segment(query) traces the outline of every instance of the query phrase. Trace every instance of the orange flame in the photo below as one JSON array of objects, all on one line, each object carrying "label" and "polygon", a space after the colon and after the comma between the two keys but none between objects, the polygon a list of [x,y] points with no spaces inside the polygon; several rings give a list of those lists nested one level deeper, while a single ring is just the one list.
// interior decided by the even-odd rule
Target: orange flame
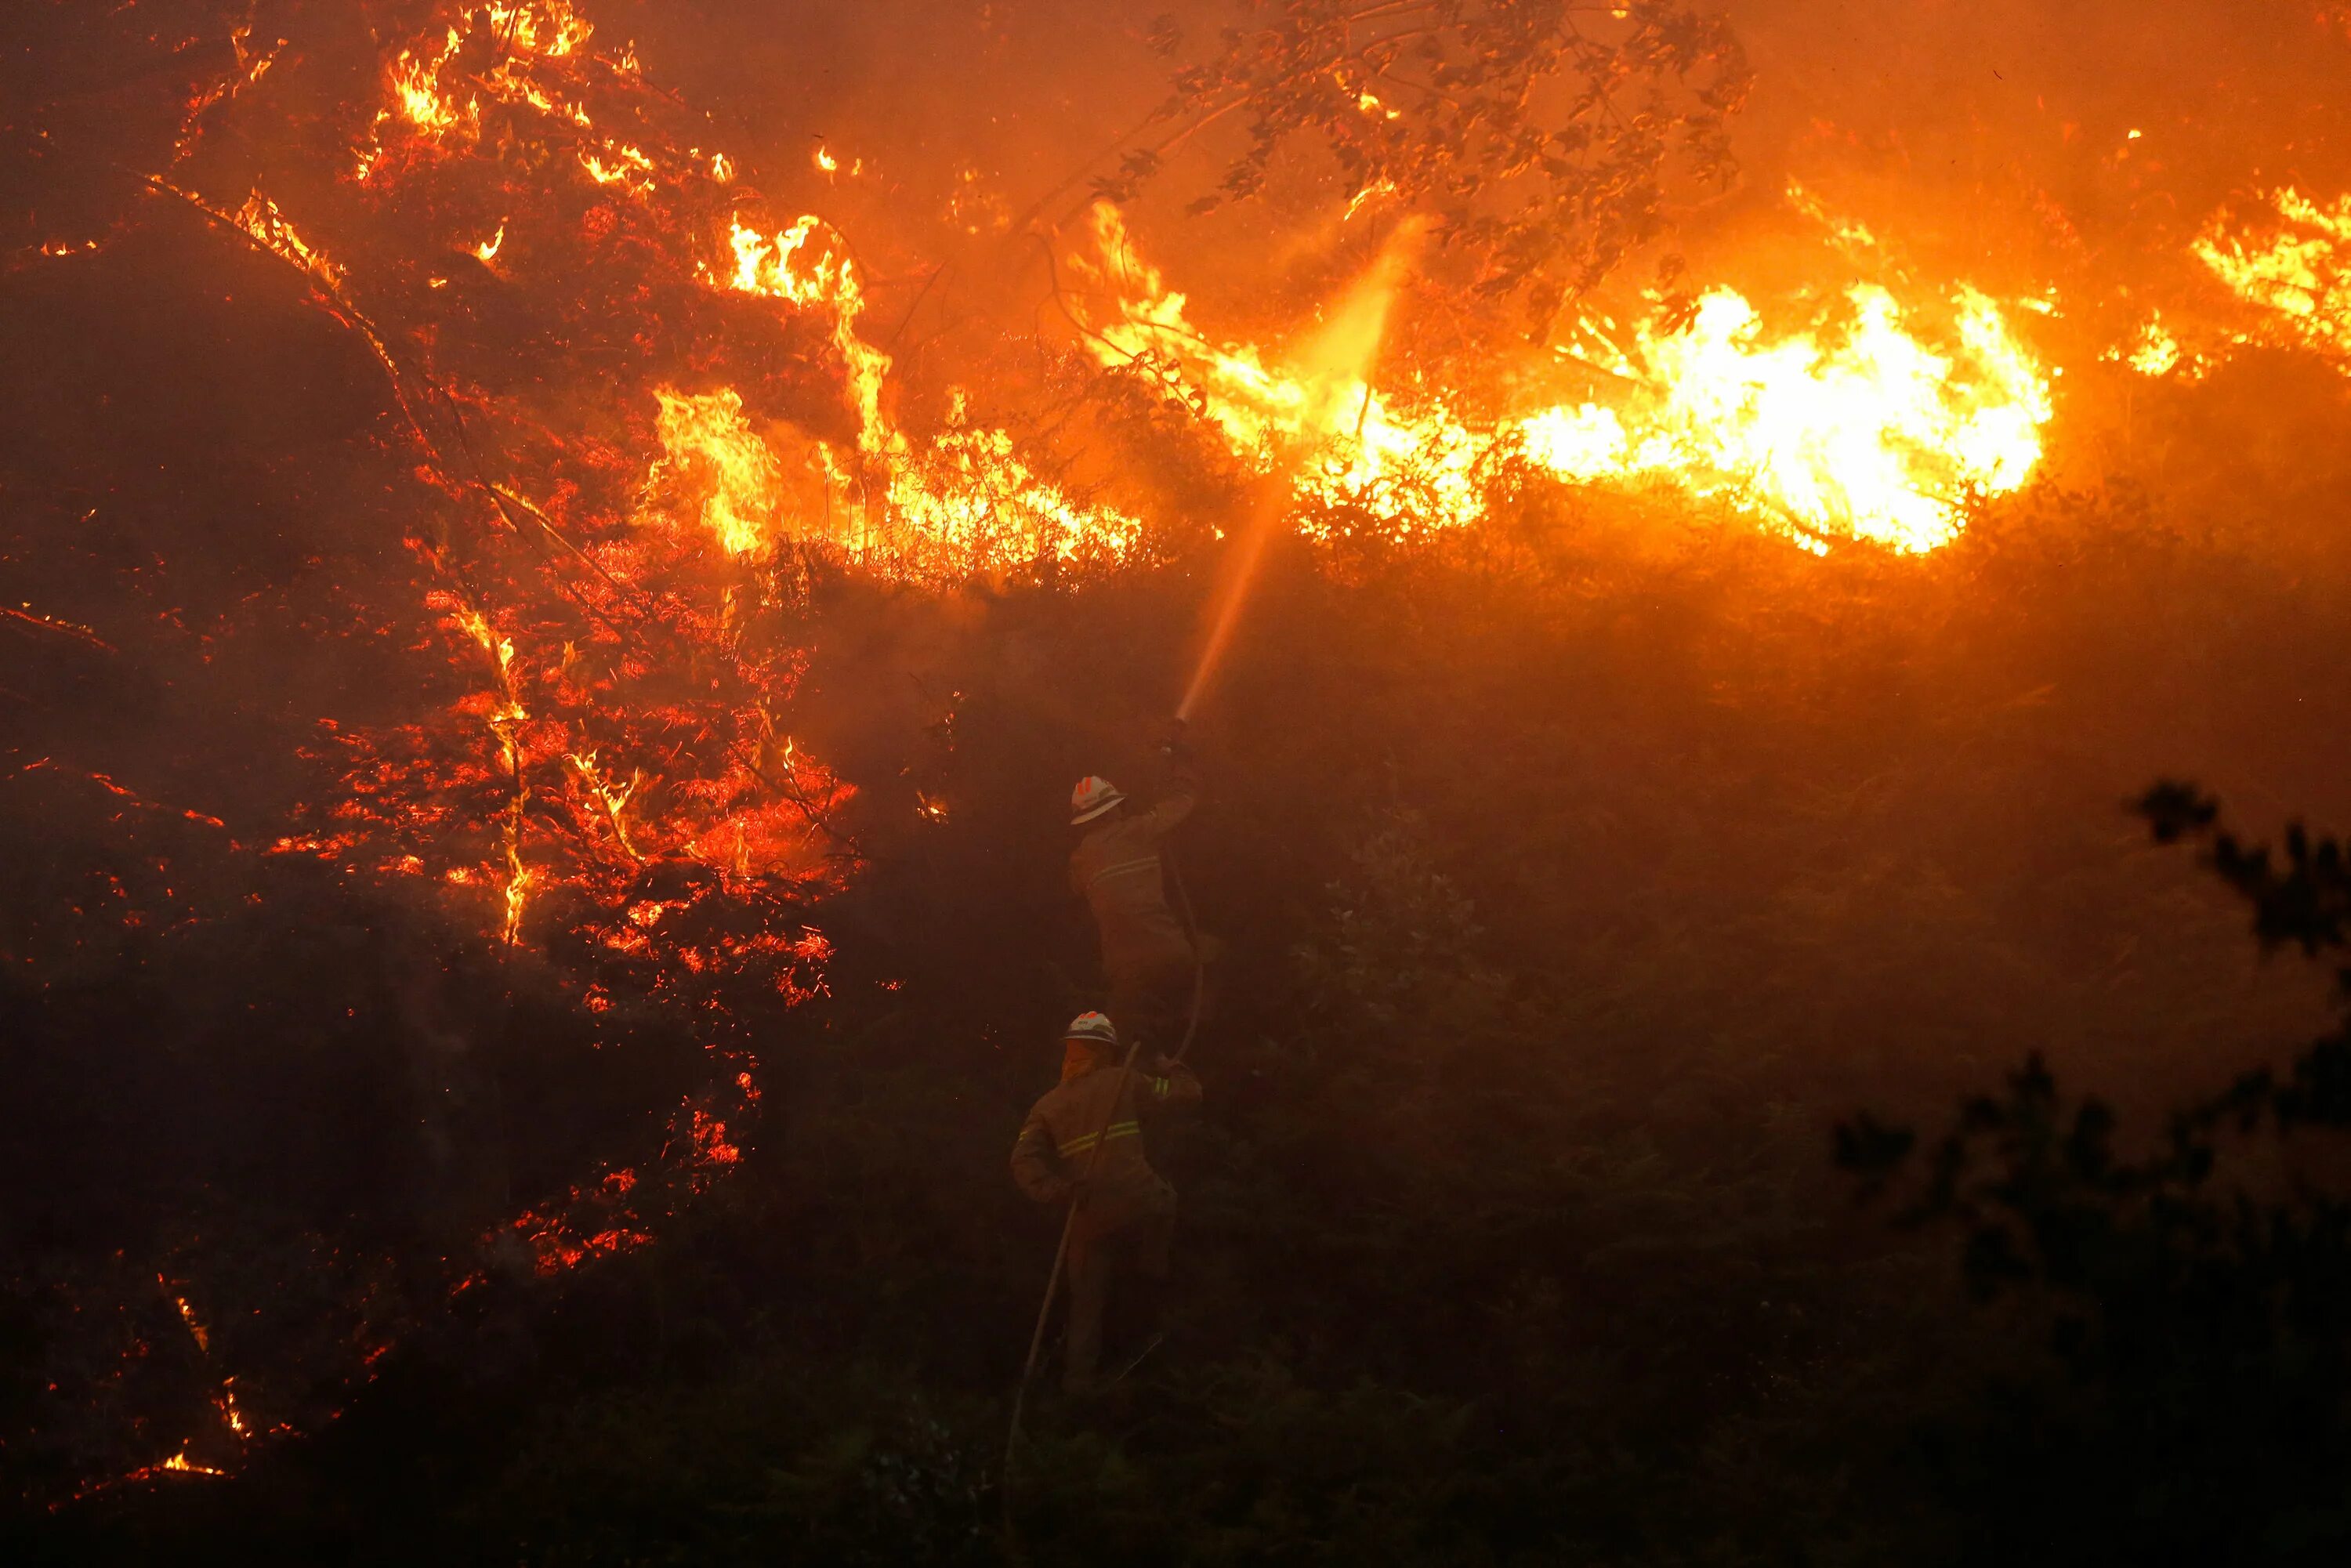
[{"label": "orange flame", "polygon": [[[833,537],[865,555],[890,554],[909,569],[932,557],[965,569],[1045,553],[1066,559],[1090,551],[1121,552],[1140,531],[1137,519],[1080,500],[1033,471],[1008,434],[967,423],[961,392],[953,394],[944,428],[925,441],[900,431],[884,412],[883,393],[893,360],[859,331],[865,307],[862,284],[845,246],[820,218],[805,214],[771,237],[737,218],[729,227],[730,270],[705,267],[703,276],[712,286],[829,313],[859,432],[855,454],[839,452],[821,441],[809,442],[805,471],[826,512],[842,519]],[[654,483],[699,470],[716,477],[701,517],[737,554],[767,543],[788,506],[783,462],[744,416],[739,393],[722,389],[695,397],[662,392],[664,455],[651,478]]]}]

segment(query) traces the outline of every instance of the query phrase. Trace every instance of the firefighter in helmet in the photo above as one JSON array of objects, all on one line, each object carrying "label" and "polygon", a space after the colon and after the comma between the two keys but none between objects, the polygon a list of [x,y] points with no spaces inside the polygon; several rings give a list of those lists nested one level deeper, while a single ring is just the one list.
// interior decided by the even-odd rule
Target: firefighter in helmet
[{"label": "firefighter in helmet", "polygon": [[1198,794],[1197,779],[1181,720],[1177,720],[1164,750],[1169,764],[1169,789],[1148,809],[1138,808],[1114,785],[1101,777],[1087,777],[1077,785],[1071,798],[1072,824],[1081,833],[1070,862],[1072,890],[1086,900],[1094,917],[1109,992],[1109,1013],[1133,1039],[1165,1049],[1179,1032],[1192,999],[1201,955],[1169,904],[1161,842],[1193,811]]},{"label": "firefighter in helmet", "polygon": [[[1065,1031],[1061,1082],[1030,1109],[1009,1161],[1015,1180],[1030,1197],[1045,1205],[1074,1200],[1066,1258],[1069,1307],[1064,1388],[1081,1393],[1093,1384],[1102,1350],[1103,1317],[1116,1281],[1122,1292],[1166,1277],[1177,1197],[1147,1160],[1143,1133],[1168,1110],[1198,1104],[1202,1091],[1188,1069],[1153,1054],[1122,1052],[1116,1030],[1109,1017],[1091,1011],[1073,1019]],[[1155,1308],[1155,1289],[1135,1304]]]}]

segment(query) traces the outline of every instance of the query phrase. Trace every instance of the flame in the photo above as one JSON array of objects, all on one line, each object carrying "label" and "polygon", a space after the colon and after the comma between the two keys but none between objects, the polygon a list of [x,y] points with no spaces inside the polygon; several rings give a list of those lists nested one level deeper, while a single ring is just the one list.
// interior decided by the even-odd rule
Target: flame
[{"label": "flame", "polygon": [[2231,231],[2224,214],[2216,217],[2191,246],[2194,253],[2235,297],[2264,312],[2260,334],[2270,342],[2314,350],[2351,366],[2351,193],[2325,206],[2290,187],[2273,193],[2269,199],[2279,221],[2265,234]]},{"label": "flame", "polygon": [[670,390],[659,390],[659,435],[664,451],[646,478],[648,506],[662,491],[675,490],[698,497],[697,519],[731,555],[750,555],[773,544],[783,499],[783,475],[776,457],[748,423],[739,393],[726,388],[705,394],[682,394]]},{"label": "flame", "polygon": [[467,33],[455,26],[449,27],[440,48],[426,55],[403,49],[389,72],[389,84],[397,111],[422,135],[435,141],[457,131],[477,129],[479,115],[478,98],[461,107],[441,89],[440,73],[464,46]]},{"label": "flame", "polygon": [[236,1405],[234,1390],[235,1376],[225,1378],[220,1395],[214,1403],[230,1432],[241,1439],[248,1439],[252,1435],[243,1414]]},{"label": "flame", "polygon": [[[193,1309],[185,1298],[174,1295],[173,1299],[178,1311],[200,1353],[208,1354],[210,1347],[209,1334],[195,1314]],[[164,1282],[159,1274],[158,1284]]]},{"label": "flame", "polygon": [[[1137,549],[1144,523],[1088,492],[1050,444],[1116,451],[1097,392],[1144,379],[1087,377],[1073,352],[1037,356],[1071,420],[1039,435],[994,410],[992,383],[899,385],[891,349],[929,295],[919,272],[885,295],[831,223],[760,205],[758,172],[680,138],[672,102],[560,0],[445,0],[408,9],[434,20],[371,57],[353,180],[304,183],[303,233],[258,189],[203,209],[297,271],[383,363],[406,423],[385,430],[418,486],[414,550],[456,685],[395,721],[321,732],[342,788],[255,842],[409,885],[508,946],[532,939],[583,1010],[619,1024],[651,1005],[686,1023],[711,1052],[711,1076],[673,1114],[661,1161],[523,1196],[496,1239],[549,1271],[646,1244],[678,1202],[739,1164],[758,1101],[756,1010],[824,996],[831,945],[794,912],[858,873],[854,789],[794,742],[795,693],[809,657],[791,633],[792,546],[815,538],[882,577],[956,579],[1054,561],[1117,561]],[[1102,204],[1066,256],[1095,359],[1152,371],[1145,392],[1182,392],[1216,442],[1291,479],[1303,528],[1472,528],[1486,519],[1499,465],[1520,463],[1588,484],[1654,478],[1750,505],[1816,550],[1848,534],[1924,549],[1956,529],[1966,493],[2020,485],[2037,461],[2047,386],[1990,299],[1859,289],[1800,321],[1776,321],[1726,288],[1704,296],[1693,316],[1589,325],[1578,345],[1614,385],[1545,382],[1503,402],[1485,383],[1382,360],[1416,231],[1405,225],[1310,332],[1253,343],[1209,337]],[[468,332],[451,252],[497,262],[511,237],[533,277],[505,281],[532,336]],[[973,235],[1014,226],[998,182],[967,164],[954,172],[950,221]],[[243,1397],[215,1370],[214,1406],[229,1433],[271,1432],[276,1385],[256,1367]],[[239,113],[304,98],[298,50]],[[1382,124],[1397,111],[1369,88],[1343,84],[1336,111]],[[1386,223],[1399,193],[1378,180],[1358,188],[1348,215]],[[944,787],[914,794],[917,822],[952,820]],[[830,180],[862,170],[821,144],[809,156]],[[1867,231],[1830,224],[1848,247],[1876,246]],[[514,374],[516,342],[546,358]],[[247,80],[269,64],[237,43]],[[200,1350],[216,1343],[179,1301]]]},{"label": "flame", "polygon": [[1092,249],[1073,252],[1070,266],[1085,283],[1090,343],[1105,364],[1152,359],[1177,365],[1230,444],[1242,453],[1301,443],[1316,451],[1300,486],[1310,502],[1397,502],[1397,515],[1440,528],[1483,521],[1482,473],[1498,452],[1514,443],[1537,465],[1578,483],[1663,479],[1700,497],[1727,497],[1804,539],[1859,538],[1907,553],[1932,549],[1957,535],[1969,496],[2014,491],[2038,465],[2052,405],[2047,377],[1991,298],[1964,286],[1950,294],[1948,340],[1932,348],[1886,288],[1860,285],[1844,297],[1848,319],[1772,335],[1746,298],[1725,287],[1703,295],[1688,322],[1672,327],[1654,318],[1620,335],[1605,321],[1583,322],[1583,363],[1606,372],[1619,389],[1608,400],[1541,406],[1503,420],[1473,424],[1441,394],[1423,393],[1407,405],[1383,396],[1364,377],[1316,364],[1314,349],[1285,365],[1252,344],[1215,344],[1186,320],[1185,297],[1134,255],[1115,209],[1099,203],[1091,215]]},{"label": "flame", "polygon": [[[375,140],[358,152],[354,173],[362,183],[371,178],[382,154],[381,133],[387,123],[402,122],[428,146],[471,143],[481,137],[483,93],[498,101],[526,103],[546,114],[565,116],[584,129],[590,122],[576,104],[565,110],[517,69],[522,59],[563,61],[583,50],[594,29],[562,0],[493,0],[488,4],[465,6],[435,37],[402,49],[385,71],[387,101],[374,120]],[[465,78],[470,87],[462,98],[444,79],[460,56],[472,47],[485,26],[497,57],[486,69]],[[624,149],[607,147],[594,162],[600,183],[640,182],[647,172],[632,166]],[[615,69],[633,73],[633,63],[615,61]]]},{"label": "flame", "polygon": [[497,743],[508,785],[508,800],[500,823],[501,852],[506,864],[502,938],[508,946],[518,945],[529,891],[537,877],[524,858],[524,827],[532,793],[528,774],[528,760],[520,732],[529,716],[522,701],[514,669],[515,646],[511,639],[498,632],[481,612],[459,600],[449,604],[451,617],[492,658],[497,687],[483,706],[483,721]]},{"label": "flame", "polygon": [[800,307],[830,309],[834,319],[833,340],[848,369],[848,396],[861,422],[860,448],[872,455],[889,450],[893,444],[881,411],[882,390],[891,361],[887,354],[867,343],[856,329],[865,304],[853,262],[828,225],[815,215],[804,215],[771,240],[737,220],[731,224],[729,242],[735,267],[727,286],[739,292],[769,297]]},{"label": "flame", "polygon": [[345,273],[341,267],[307,242],[270,199],[256,191],[250,194],[246,204],[230,216],[234,222],[260,245],[307,273],[331,290],[340,287]]},{"label": "flame", "polygon": [[622,850],[633,861],[642,862],[643,857],[632,840],[626,816],[630,801],[645,779],[642,769],[633,769],[627,784],[615,787],[598,767],[597,753],[591,750],[583,757],[575,753],[567,757],[601,808]]},{"label": "flame", "polygon": [[621,184],[632,191],[641,192],[650,188],[653,176],[653,165],[651,158],[636,146],[607,142],[600,150],[581,152],[579,156],[580,165],[598,184]]},{"label": "flame", "polygon": [[2153,313],[2127,345],[2107,350],[2101,358],[2110,362],[2120,362],[2137,374],[2157,380],[2169,375],[2185,366],[2185,373],[2191,379],[2200,376],[2206,367],[2201,358],[2189,359],[2175,334],[2165,325],[2159,310]]},{"label": "flame", "polygon": [[521,5],[495,0],[486,9],[492,26],[512,49],[555,58],[571,56],[584,47],[593,36],[594,26],[573,12],[565,0],[534,0]]},{"label": "flame", "polygon": [[1905,553],[1933,549],[1957,535],[1968,495],[2013,492],[2042,457],[2041,431],[2053,414],[2047,379],[1989,298],[1964,287],[1952,296],[1957,340],[1938,352],[1909,330],[1903,308],[1884,287],[1860,285],[1848,292],[1851,323],[1768,339],[1757,310],[1736,291],[1720,287],[1701,298],[1694,320],[1677,332],[1639,325],[1632,350],[1618,356],[1635,390],[1620,410],[1588,404],[1544,411],[1529,421],[1529,454],[1557,474],[1583,481],[1643,475],[1668,477],[1700,496],[1730,496],[1812,536],[1865,538]]},{"label": "flame", "polygon": [[[858,521],[857,547],[865,554],[902,546],[973,565],[1043,551],[1065,559],[1090,550],[1122,551],[1141,530],[1136,518],[1082,502],[1035,473],[1008,433],[967,424],[963,393],[954,392],[944,428],[925,441],[909,437],[887,418],[882,397],[893,360],[859,331],[866,303],[854,264],[831,227],[814,215],[803,215],[772,237],[737,218],[729,226],[730,270],[705,267],[704,277],[714,286],[829,314],[859,435],[854,455],[813,442],[810,465],[828,512]],[[725,389],[691,402],[703,413],[695,429],[670,419],[670,394],[664,394],[665,453],[655,477],[677,474],[694,453],[721,481],[702,516],[737,553],[758,547],[782,511],[782,463],[743,418],[739,395]]]}]

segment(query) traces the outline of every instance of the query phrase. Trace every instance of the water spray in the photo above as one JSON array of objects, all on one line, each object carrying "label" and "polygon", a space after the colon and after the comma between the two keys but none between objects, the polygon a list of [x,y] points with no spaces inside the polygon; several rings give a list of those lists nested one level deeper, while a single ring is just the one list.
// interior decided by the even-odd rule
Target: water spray
[{"label": "water spray", "polygon": [[[1358,425],[1369,404],[1368,375],[1379,351],[1395,292],[1424,226],[1409,221],[1390,236],[1377,259],[1341,300],[1304,357],[1318,395],[1314,410],[1279,453],[1271,471],[1256,491],[1215,599],[1202,653],[1176,713],[1178,722],[1188,721],[1224,657],[1256,580],[1268,546],[1290,507],[1296,476],[1322,435],[1351,419]],[[1060,1291],[1077,1208],[1073,1196],[1065,1213],[1061,1236],[1039,1310],[1025,1365],[1013,1396],[1000,1488],[1003,1533],[1008,1556],[1022,1561],[1012,1509],[1012,1479],[1021,1439],[1027,1392],[1036,1374],[1052,1305]],[[1189,899],[1171,862],[1168,867],[1196,951],[1193,996],[1184,1035],[1171,1060],[1180,1062],[1195,1040],[1205,1000],[1206,967],[1196,956],[1199,939]],[[1138,1046],[1131,1044],[1106,1116],[1113,1116],[1134,1071]],[[1098,1136],[1079,1183],[1081,1188],[1104,1145]]]},{"label": "water spray", "polygon": [[1284,461],[1254,497],[1230,560],[1230,568],[1217,599],[1203,652],[1175,714],[1178,721],[1188,721],[1222,658],[1256,579],[1266,549],[1287,511],[1293,494],[1291,481],[1298,467],[1296,458]]},{"label": "water spray", "polygon": [[1369,375],[1381,350],[1393,300],[1426,227],[1417,220],[1401,224],[1386,241],[1374,263],[1343,296],[1301,359],[1315,394],[1314,408],[1282,448],[1250,505],[1213,605],[1202,653],[1176,710],[1176,718],[1188,722],[1223,658],[1257,579],[1268,546],[1290,506],[1296,476],[1328,434],[1352,423],[1359,433],[1370,402]]}]

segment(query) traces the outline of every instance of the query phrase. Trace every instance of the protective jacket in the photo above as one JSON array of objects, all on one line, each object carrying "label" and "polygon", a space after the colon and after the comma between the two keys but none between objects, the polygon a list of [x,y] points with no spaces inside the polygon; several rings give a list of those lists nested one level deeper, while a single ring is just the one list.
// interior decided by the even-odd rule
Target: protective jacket
[{"label": "protective jacket", "polygon": [[[1071,857],[1071,887],[1087,899],[1097,925],[1104,972],[1114,991],[1152,983],[1170,972],[1188,972],[1196,960],[1191,942],[1168,903],[1160,849],[1162,841],[1194,810],[1197,794],[1196,774],[1179,758],[1168,793],[1147,810],[1117,816],[1090,829]],[[1131,1022],[1113,1016],[1123,1030]]]},{"label": "protective jacket", "polygon": [[1142,1129],[1168,1110],[1198,1104],[1201,1095],[1199,1082],[1185,1066],[1152,1059],[1126,1071],[1114,1060],[1061,1084],[1035,1103],[1017,1140],[1009,1161],[1015,1180],[1029,1197],[1041,1203],[1059,1203],[1077,1193],[1080,1198],[1071,1233],[1072,1246],[1080,1246],[1139,1219],[1173,1214],[1176,1195],[1148,1163]]}]

